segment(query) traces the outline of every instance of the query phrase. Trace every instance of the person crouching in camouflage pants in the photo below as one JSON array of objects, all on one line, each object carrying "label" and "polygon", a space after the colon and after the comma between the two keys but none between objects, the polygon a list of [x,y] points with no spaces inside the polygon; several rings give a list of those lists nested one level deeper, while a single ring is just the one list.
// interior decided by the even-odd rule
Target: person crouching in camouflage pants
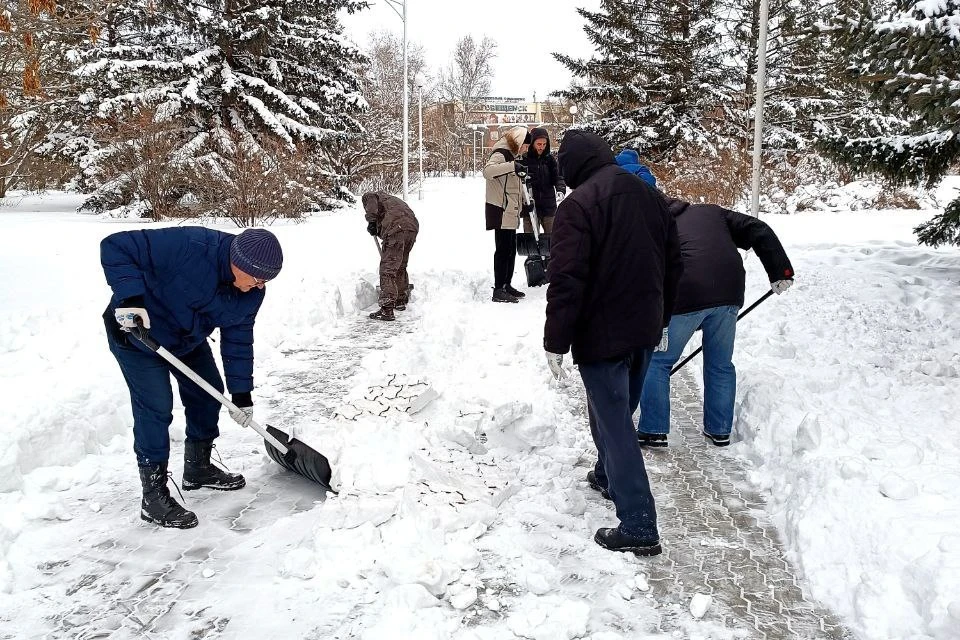
[{"label": "person crouching in camouflage pants", "polygon": [[407,271],[409,256],[417,237],[419,225],[414,213],[402,199],[380,192],[372,192],[362,195],[365,218],[368,223],[367,230],[372,236],[377,236],[382,240],[380,270],[380,309],[370,314],[371,319],[390,321],[395,319],[394,310],[404,310],[408,301],[409,291],[409,281]]}]

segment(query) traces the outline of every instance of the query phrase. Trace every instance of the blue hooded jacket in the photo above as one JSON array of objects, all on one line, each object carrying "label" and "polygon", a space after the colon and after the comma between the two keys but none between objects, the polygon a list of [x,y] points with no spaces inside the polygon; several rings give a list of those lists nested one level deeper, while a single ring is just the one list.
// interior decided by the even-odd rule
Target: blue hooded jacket
[{"label": "blue hooded jacket", "polygon": [[617,155],[615,159],[618,165],[636,175],[652,186],[656,188],[656,178],[647,166],[640,163],[638,153],[632,149],[624,149]]},{"label": "blue hooded jacket", "polygon": [[[234,278],[231,268],[230,247],[235,235],[201,227],[175,227],[171,228],[119,232],[106,237],[101,243],[101,261],[108,283],[113,291],[110,308],[115,309],[121,301],[141,295],[151,323],[150,334],[160,344],[176,356],[184,356],[204,342],[216,327],[220,329],[220,348],[227,387],[233,394],[253,391],[253,328],[256,315],[264,298],[265,290],[255,288],[245,293],[233,286]],[[137,340],[130,340],[131,344],[146,350]]]}]

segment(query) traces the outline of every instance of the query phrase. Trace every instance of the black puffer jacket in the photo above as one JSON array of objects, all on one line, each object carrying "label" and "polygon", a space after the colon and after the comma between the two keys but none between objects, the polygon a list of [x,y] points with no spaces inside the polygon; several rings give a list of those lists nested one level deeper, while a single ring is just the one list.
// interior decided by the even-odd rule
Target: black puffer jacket
[{"label": "black puffer jacket", "polygon": [[676,221],[684,266],[674,310],[675,314],[688,313],[712,307],[731,305],[742,307],[744,302],[745,272],[739,249],[753,249],[761,261],[771,282],[794,277],[793,268],[778,238],[769,226],[758,219],[711,204],[693,204],[677,199],[668,199],[668,206]]},{"label": "black puffer jacket", "polygon": [[639,178],[616,165],[612,151],[605,141],[594,134],[581,131],[569,131],[559,151],[560,170],[575,191],[560,203],[553,228],[544,338],[546,351],[562,354],[572,347],[574,362],[585,363],[621,357],[639,348],[652,348],[660,341],[662,328],[669,323],[682,266],[676,225],[661,194]]},{"label": "black puffer jacket", "polygon": [[[531,132],[531,146],[525,155],[525,161],[528,166],[535,203],[539,217],[554,215],[557,209],[556,191],[566,191],[566,185],[560,173],[557,162],[550,149],[550,142],[547,130],[543,128],[534,128]],[[543,154],[538,154],[532,144],[539,138],[545,138],[547,142]]]}]

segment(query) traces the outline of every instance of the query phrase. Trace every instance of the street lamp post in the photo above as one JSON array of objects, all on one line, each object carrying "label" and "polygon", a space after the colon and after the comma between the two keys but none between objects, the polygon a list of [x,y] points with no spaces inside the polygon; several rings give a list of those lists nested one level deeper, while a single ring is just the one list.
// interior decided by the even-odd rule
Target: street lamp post
[{"label": "street lamp post", "polygon": [[768,0],[761,0],[760,7],[758,43],[756,82],[754,141],[752,175],[751,206],[751,214],[756,218],[759,214],[759,202],[761,182],[762,160],[762,138],[766,75],[766,59],[768,24],[769,14]]},{"label": "street lamp post", "polygon": [[576,119],[576,115],[578,111],[578,107],[575,105],[571,105],[569,108],[569,113],[571,114],[572,120],[572,126],[575,126]]},{"label": "street lamp post", "polygon": [[406,202],[408,195],[408,155],[409,120],[408,116],[409,106],[407,30],[407,0],[384,0],[390,8],[394,10],[401,19],[403,23],[403,111],[402,134],[403,141],[402,162],[403,166],[402,183],[402,199]]},{"label": "street lamp post", "polygon": [[419,131],[419,170],[420,178],[418,192],[418,200],[423,200],[423,194],[424,173],[423,164],[423,88],[426,80],[421,72],[416,75],[415,81],[418,91],[418,109]]}]

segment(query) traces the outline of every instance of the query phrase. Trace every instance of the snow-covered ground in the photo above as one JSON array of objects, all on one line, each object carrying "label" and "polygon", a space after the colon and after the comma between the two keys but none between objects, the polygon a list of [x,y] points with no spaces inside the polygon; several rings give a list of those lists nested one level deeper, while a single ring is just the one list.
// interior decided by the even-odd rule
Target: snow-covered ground
[{"label": "snow-covered ground", "polygon": [[[273,228],[285,246],[285,270],[271,285],[257,324],[257,417],[295,433],[330,457],[340,495],[324,498],[313,487],[287,478],[263,455],[256,437],[223,420],[220,447],[229,466],[246,474],[249,488],[230,494],[186,495],[202,524],[192,532],[160,531],[140,523],[127,391],[106,345],[100,315],[110,297],[98,261],[98,241],[108,233],[141,225],[74,214],[75,195],[15,196],[0,202],[0,407],[0,637],[461,638],[640,638],[626,630],[658,617],[657,602],[643,593],[645,568],[655,561],[605,552],[590,541],[592,529],[614,523],[613,514],[581,481],[592,451],[576,388],[551,382],[541,355],[544,289],[534,290],[518,306],[489,303],[493,241],[482,225],[482,180],[445,179],[427,183],[424,201],[411,200],[423,229],[410,261],[415,301],[394,325],[371,325],[361,313],[372,304],[377,255],[358,210]],[[865,638],[960,638],[960,392],[959,250],[918,248],[910,229],[931,214],[927,212],[804,213],[765,218],[781,236],[797,271],[797,286],[767,301],[741,322],[736,358],[739,380],[735,444],[721,454],[744,463],[811,594]],[[428,382],[441,396],[420,413],[336,417],[339,405],[367,406],[358,398],[395,375]],[[627,626],[601,617],[595,600],[560,594],[565,575],[537,550],[554,546],[588,586],[611,576],[632,576],[616,585]],[[706,612],[701,619],[685,612],[673,627],[673,637],[742,638]],[[767,289],[758,259],[748,256],[748,303]],[[177,478],[184,425],[175,419],[172,467]],[[178,591],[157,593],[156,585],[179,584]],[[98,572],[70,567],[107,566]]]}]

